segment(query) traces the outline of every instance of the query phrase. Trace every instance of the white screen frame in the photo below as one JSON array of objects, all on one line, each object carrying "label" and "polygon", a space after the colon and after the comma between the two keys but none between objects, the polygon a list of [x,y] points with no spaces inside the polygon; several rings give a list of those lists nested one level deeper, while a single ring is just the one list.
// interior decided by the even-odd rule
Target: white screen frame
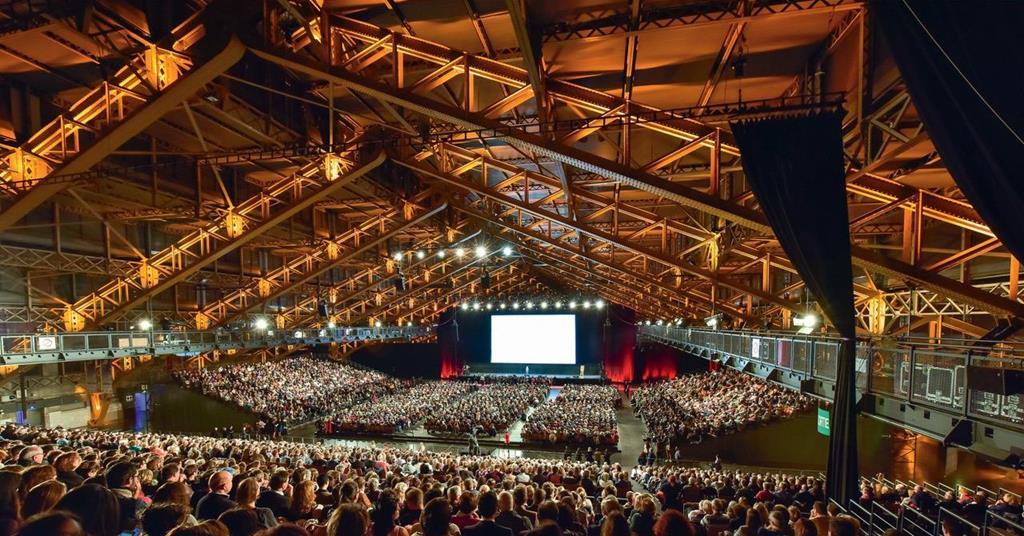
[{"label": "white screen frame", "polygon": [[491,364],[550,365],[573,365],[577,363],[576,314],[525,314],[521,315],[491,315]]}]

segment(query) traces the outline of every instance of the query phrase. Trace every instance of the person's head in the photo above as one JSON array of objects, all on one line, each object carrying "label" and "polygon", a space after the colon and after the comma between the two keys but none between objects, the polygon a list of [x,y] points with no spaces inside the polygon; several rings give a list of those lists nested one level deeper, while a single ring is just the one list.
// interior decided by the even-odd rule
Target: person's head
[{"label": "person's head", "polygon": [[235,500],[240,505],[248,507],[253,507],[259,495],[260,491],[259,485],[255,478],[248,477],[238,483],[235,493]]},{"label": "person's head", "polygon": [[72,513],[61,511],[55,511],[38,514],[27,519],[17,532],[18,536],[86,536],[77,517]]},{"label": "person's head", "polygon": [[211,493],[216,493],[225,495],[229,494],[232,488],[233,478],[231,473],[227,471],[217,471],[210,476],[208,484]]},{"label": "person's head", "polygon": [[[491,519],[497,515],[498,509],[498,504],[499,500],[497,494],[492,491],[488,491],[481,494],[478,500],[478,506],[477,504],[478,513],[482,518]],[[508,500],[511,504],[511,495]]]},{"label": "person's head", "polygon": [[70,451],[59,455],[55,460],[53,465],[59,473],[70,473],[75,471],[82,464],[82,459],[79,453],[75,451]]},{"label": "person's head", "polygon": [[281,491],[284,487],[288,480],[288,472],[285,470],[278,470],[272,474],[269,483],[269,489],[276,491]]},{"label": "person's head", "polygon": [[106,471],[105,476],[108,487],[112,489],[120,488],[134,490],[137,488],[138,484],[137,476],[138,470],[135,465],[127,462],[120,462],[114,464]]},{"label": "person's head", "polygon": [[423,506],[423,493],[419,488],[413,487],[405,491],[405,498],[404,500],[406,508],[412,510],[422,510]]},{"label": "person's head", "polygon": [[395,520],[398,515],[398,501],[395,492],[391,490],[387,490],[380,495],[375,505],[371,515],[374,535],[381,536],[388,534],[395,527]]},{"label": "person's head", "polygon": [[39,484],[33,487],[29,492],[22,507],[22,514],[25,518],[50,511],[53,507],[64,495],[66,491],[66,485],[56,480],[51,480]]},{"label": "person's head", "polygon": [[120,506],[116,495],[108,489],[97,484],[85,484],[72,490],[57,502],[53,509],[67,511],[77,515],[85,532],[93,536],[115,536],[119,533],[120,515]]},{"label": "person's head", "polygon": [[56,470],[53,466],[45,465],[36,465],[25,469],[22,473],[19,490],[19,495],[23,504],[30,490],[41,483],[56,479]]},{"label": "person's head", "polygon": [[747,509],[745,521],[745,525],[747,528],[747,534],[755,534],[763,525],[763,519],[761,513],[754,507]]},{"label": "person's head", "polygon": [[177,463],[169,463],[162,466],[160,472],[159,480],[161,483],[172,482],[176,482],[180,481],[184,478],[184,474],[179,464]]},{"label": "person's head", "polygon": [[439,497],[429,501],[424,508],[421,517],[421,524],[423,536],[447,536],[452,515],[451,505],[446,498]]},{"label": "person's head", "polygon": [[825,503],[822,501],[815,501],[813,504],[811,514],[812,517],[816,517],[827,516],[828,514]]},{"label": "person's head", "polygon": [[787,528],[789,515],[785,510],[772,510],[769,514],[769,526],[776,531],[781,531]]},{"label": "person's head", "polygon": [[171,502],[185,506],[191,513],[191,501],[192,491],[190,487],[183,482],[169,482],[160,486],[153,495],[152,499],[154,503],[163,502]]},{"label": "person's head", "polygon": [[537,517],[538,525],[549,524],[558,524],[558,504],[550,500],[546,500],[538,505],[536,517]]},{"label": "person's head", "polygon": [[224,524],[228,529],[231,536],[251,536],[261,529],[260,522],[255,510],[247,508],[233,508],[224,512],[218,517],[218,521]]},{"label": "person's head", "polygon": [[215,520],[208,520],[193,526],[179,526],[171,531],[167,536],[231,536],[227,527],[219,521]]},{"label": "person's head", "polygon": [[309,480],[305,480],[295,485],[292,500],[292,511],[299,513],[306,513],[310,511],[316,506],[315,487],[315,482]]},{"label": "person's head", "polygon": [[25,447],[19,452],[18,459],[19,465],[26,466],[41,464],[44,459],[44,453],[42,448],[37,445],[30,445]]},{"label": "person's head", "polygon": [[368,517],[365,508],[361,505],[351,503],[341,505],[335,509],[327,523],[327,536],[365,536],[369,523]]},{"label": "person's head", "polygon": [[831,518],[829,524],[829,536],[856,536],[859,532],[859,524],[855,518],[847,515],[836,515]]},{"label": "person's head", "polygon": [[498,509],[499,513],[507,512],[512,510],[514,506],[514,498],[512,493],[508,491],[503,491],[497,495],[498,503]]},{"label": "person's head", "polygon": [[190,512],[190,509],[180,504],[169,502],[155,503],[145,510],[141,519],[141,525],[146,536],[164,536],[187,520]]},{"label": "person's head", "polygon": [[671,509],[663,512],[654,525],[654,532],[655,536],[693,536],[695,533],[693,527],[685,516],[676,510]]},{"label": "person's head", "polygon": [[462,515],[468,515],[475,511],[476,507],[476,499],[473,493],[468,491],[466,491],[461,493],[458,499],[458,512]]},{"label": "person's head", "polygon": [[810,520],[801,518],[796,520],[792,525],[794,536],[818,536],[816,526]]},{"label": "person's head", "polygon": [[21,473],[10,471],[0,471],[0,515],[17,519],[20,518],[21,504],[21,498],[18,492],[21,481]]},{"label": "person's head", "polygon": [[601,525],[600,536],[630,536],[630,531],[627,520],[620,511],[613,511],[604,517]]}]

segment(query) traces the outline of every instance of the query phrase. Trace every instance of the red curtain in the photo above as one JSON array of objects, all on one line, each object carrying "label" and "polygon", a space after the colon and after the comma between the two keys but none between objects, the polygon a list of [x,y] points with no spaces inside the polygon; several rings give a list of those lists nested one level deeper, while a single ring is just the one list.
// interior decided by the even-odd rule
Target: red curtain
[{"label": "red curtain", "polygon": [[603,362],[604,376],[615,383],[631,383],[634,379],[634,369],[636,338],[635,312],[618,306],[610,305],[607,311],[607,320],[604,326],[604,346],[605,350]]},{"label": "red curtain", "polygon": [[682,354],[679,350],[660,344],[650,344],[640,350],[637,361],[637,369],[641,380],[648,381],[671,379],[678,377],[678,363],[682,358]]},{"label": "red curtain", "polygon": [[440,347],[440,377],[444,379],[460,377],[463,372],[464,364],[458,352],[458,338],[457,311],[453,308],[441,315],[437,329],[438,343]]}]

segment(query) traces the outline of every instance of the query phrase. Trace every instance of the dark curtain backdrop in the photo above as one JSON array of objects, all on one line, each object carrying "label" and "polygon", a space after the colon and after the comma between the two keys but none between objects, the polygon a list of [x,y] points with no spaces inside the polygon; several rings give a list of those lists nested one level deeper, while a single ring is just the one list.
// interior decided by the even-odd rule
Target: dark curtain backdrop
[{"label": "dark curtain backdrop", "polygon": [[460,336],[456,316],[456,310],[452,308],[440,315],[437,330],[437,336],[440,358],[440,378],[454,378],[462,375],[464,363],[459,353],[459,340]]},{"label": "dark curtain backdrop", "polygon": [[366,366],[393,376],[404,378],[438,378],[441,372],[440,345],[432,343],[390,343],[365,346],[358,349],[352,353],[351,360],[358,364]]},{"label": "dark curtain backdrop", "polygon": [[959,187],[995,234],[1018,259],[1024,259],[1024,227],[1021,223],[1024,212],[1024,191],[1020,175],[1024,164],[1024,107],[1021,103],[1024,56],[1021,52],[1021,30],[1024,26],[1024,2],[1014,1],[975,2],[958,0],[887,0],[871,2],[869,10],[874,27],[879,28],[898,66],[914,104],[936,149]]},{"label": "dark curtain backdrop", "polygon": [[637,334],[635,311],[615,305],[609,305],[607,311],[607,321],[603,327],[604,352],[603,359],[603,368],[605,377],[616,383],[628,383],[633,381],[635,376],[634,368]]},{"label": "dark curtain backdrop", "polygon": [[845,186],[841,118],[837,111],[736,122],[731,125],[739,148],[746,177],[778,240],[822,310],[844,339],[838,361],[828,461],[827,494],[844,505],[857,494],[858,474],[857,470],[854,351],[855,332],[850,241]]}]

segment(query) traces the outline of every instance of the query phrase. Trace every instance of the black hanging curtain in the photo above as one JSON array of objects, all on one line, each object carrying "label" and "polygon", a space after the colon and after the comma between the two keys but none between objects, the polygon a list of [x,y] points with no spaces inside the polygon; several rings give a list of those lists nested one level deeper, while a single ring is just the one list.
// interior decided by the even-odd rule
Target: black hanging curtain
[{"label": "black hanging curtain", "polygon": [[1021,75],[1024,71],[1024,56],[1021,52],[1021,30],[1024,26],[1024,1],[911,0],[873,1],[869,6],[873,26],[879,29],[894,58],[916,108],[934,145],[958,186],[995,234],[1018,259],[1024,259],[1024,227],[1021,223],[1024,205],[1021,171],[1024,167],[1024,111]]},{"label": "black hanging curtain", "polygon": [[733,123],[731,127],[740,151],[746,177],[778,240],[825,314],[844,339],[837,362],[836,387],[832,410],[826,490],[829,497],[844,504],[857,493],[858,475],[855,398],[855,325],[850,244],[845,186],[841,117],[836,111],[788,117],[761,119]]}]

